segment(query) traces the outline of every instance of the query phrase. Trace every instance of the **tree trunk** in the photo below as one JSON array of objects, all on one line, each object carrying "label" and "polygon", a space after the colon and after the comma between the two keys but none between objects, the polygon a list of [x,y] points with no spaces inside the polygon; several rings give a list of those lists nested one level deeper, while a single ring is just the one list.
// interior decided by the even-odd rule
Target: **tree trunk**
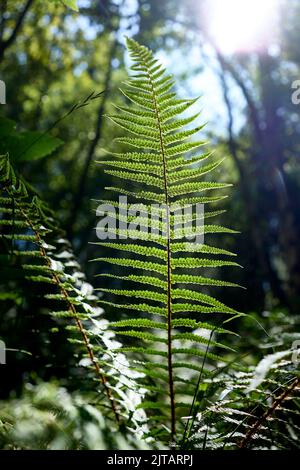
[{"label": "tree trunk", "polygon": [[111,45],[108,58],[107,69],[104,82],[104,91],[102,97],[101,103],[98,109],[95,127],[95,135],[88,149],[79,179],[77,190],[74,196],[69,224],[68,223],[67,233],[71,241],[72,239],[74,230],[81,206],[83,199],[88,195],[86,190],[89,168],[99,141],[102,135],[103,121],[103,117],[109,92],[108,88],[111,80],[112,66],[112,60],[115,55],[117,44],[116,38],[114,39]]}]

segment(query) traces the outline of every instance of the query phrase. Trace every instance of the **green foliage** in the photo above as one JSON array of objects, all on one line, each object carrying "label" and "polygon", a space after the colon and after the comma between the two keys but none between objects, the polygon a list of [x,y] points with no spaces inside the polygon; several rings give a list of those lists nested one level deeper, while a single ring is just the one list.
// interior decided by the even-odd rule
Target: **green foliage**
[{"label": "green foliage", "polygon": [[79,11],[77,3],[77,0],[61,0],[63,4],[72,9],[76,11]]},{"label": "green foliage", "polygon": [[79,11],[77,0],[49,0],[53,3],[60,4],[62,4],[67,7],[77,12]]},{"label": "green foliage", "polygon": [[[299,319],[290,319],[285,313],[279,312],[271,314],[267,311],[269,317],[267,322],[271,324],[268,335],[261,343],[260,347],[263,353],[259,362],[256,366],[247,366],[239,371],[223,370],[213,380],[205,377],[204,384],[204,392],[199,394],[192,427],[184,443],[184,448],[221,449],[252,449],[256,450],[277,449],[299,449],[299,391],[300,385],[299,362],[299,349],[291,347],[294,341],[299,341],[299,334],[294,332],[299,328]],[[236,347],[240,352],[243,346],[238,339]],[[245,319],[245,328],[249,327],[249,319]]]},{"label": "green foliage", "polygon": [[[213,206],[226,197],[226,174],[236,177],[232,162],[218,157],[226,152],[226,143],[221,142],[216,156],[204,150],[205,140],[196,136],[204,127],[194,123],[200,114],[189,114],[196,100],[179,99],[173,91],[174,82],[147,49],[129,39],[128,45],[133,61],[134,74],[113,107],[109,101],[105,110],[113,126],[99,130],[105,143],[116,137],[117,148],[100,159],[100,147],[95,152],[99,163],[107,169],[100,185],[129,196],[131,202],[161,203],[169,207],[174,202],[188,206],[198,202],[213,207],[197,217],[184,216],[185,223],[204,218],[205,225],[200,229],[213,243],[200,245],[185,241],[174,229],[181,218],[171,210],[167,221],[152,222],[151,228],[169,232],[170,237],[151,237],[136,229],[130,230],[133,242],[98,242],[101,253],[98,258],[99,279],[108,281],[100,293],[88,282],[59,223],[59,218],[67,227],[74,214],[70,203],[84,159],[84,151],[93,141],[93,112],[88,111],[57,131],[68,142],[58,159],[41,160],[59,148],[62,141],[41,132],[17,131],[13,120],[0,117],[0,193],[1,271],[0,305],[4,315],[3,327],[12,318],[13,328],[23,321],[23,311],[30,311],[30,321],[21,331],[32,332],[46,345],[52,342],[51,331],[63,331],[71,347],[62,382],[71,389],[81,390],[81,396],[51,385],[28,386],[21,398],[1,403],[0,422],[0,447],[34,449],[128,449],[144,447],[145,439],[153,449],[162,442],[176,441],[177,449],[299,449],[299,368],[291,356],[291,344],[299,339],[297,319],[287,311],[278,315],[264,313],[256,318],[270,334],[266,341],[253,320],[227,304],[225,288],[230,287],[227,299],[234,296],[234,303],[239,304],[238,284],[222,276],[223,269],[231,273],[239,266],[232,251],[233,226],[237,224],[244,232],[269,223],[267,215],[255,213],[265,208],[256,201],[255,186],[261,184],[257,162],[261,159],[269,176],[268,158],[254,140],[252,150],[246,127],[239,139],[238,157],[245,166],[254,154],[256,178],[243,179],[251,189],[245,208],[255,207],[250,220],[240,201],[242,193],[237,190],[228,215]],[[8,116],[32,129],[38,120],[41,129],[49,127],[49,122],[61,123],[63,118],[100,95],[89,93],[95,82],[103,84],[111,39],[106,10],[100,18],[89,8],[84,9],[102,37],[87,41],[82,30],[70,27],[68,41],[64,34],[69,26],[55,16],[56,10],[73,17],[72,12],[40,2],[36,10],[32,10],[22,36],[17,51],[12,48],[5,72],[8,84],[18,82],[18,93],[10,93]],[[249,248],[249,240],[244,235],[244,260],[248,265],[239,282],[248,277],[251,290],[256,294],[256,280],[267,281],[259,271],[260,256]],[[287,120],[286,165],[281,166],[283,172],[296,174],[292,155],[297,153],[292,137],[297,122],[293,113],[284,113],[294,117]],[[17,350],[8,353],[32,355],[37,364],[36,375],[23,371],[22,378],[34,383],[44,367],[37,362],[45,352],[39,347],[34,351],[20,343]],[[86,245],[89,202],[77,213],[80,227],[72,241]],[[56,122],[57,115],[66,107],[65,96],[90,94]],[[16,167],[41,189],[47,200],[56,210],[55,214],[25,179],[17,174]],[[114,53],[121,64],[119,71],[113,68],[113,86],[123,78],[122,53]],[[99,190],[99,178],[90,170],[88,182],[95,195]],[[114,13],[111,23],[117,26],[120,8],[113,2],[106,7]],[[58,0],[53,2],[77,10],[77,2]],[[50,376],[56,376],[55,360],[46,362]],[[148,214],[145,210],[140,219],[140,227],[148,227]],[[291,242],[288,252],[291,265],[297,251]],[[225,242],[218,248],[216,240],[220,235]],[[221,167],[225,176],[220,180],[216,175]],[[241,337],[229,330],[230,321]],[[60,338],[55,353],[65,346]],[[269,109],[262,100],[258,109]],[[9,30],[14,18],[5,20]],[[267,70],[261,76],[277,76]],[[264,117],[272,113],[261,112],[258,121]],[[280,224],[287,233],[291,225]],[[100,306],[108,308],[106,319]],[[85,247],[81,247],[81,258],[85,258]],[[36,80],[33,86],[30,82],[33,72]],[[248,293],[247,311],[252,300]],[[127,235],[117,228],[116,234]],[[86,56],[90,66],[85,70]]]},{"label": "green foliage", "polygon": [[[89,371],[85,381],[90,380],[92,384],[96,381],[100,399],[99,406],[108,407],[107,418],[111,418],[115,424],[120,421],[120,415],[125,419],[131,419],[132,425],[139,426],[134,416],[135,410],[126,395],[127,388],[124,392],[124,377],[115,372],[121,369],[127,380],[126,386],[131,388],[131,395],[134,396],[135,385],[131,380],[126,359],[121,355],[114,354],[110,349],[119,345],[114,339],[113,333],[108,330],[106,322],[101,317],[103,310],[97,306],[98,299],[93,288],[86,280],[68,242],[56,221],[53,213],[48,207],[32,190],[25,181],[17,176],[7,155],[0,156],[0,180],[2,190],[0,204],[0,226],[2,230],[1,237],[4,247],[4,251],[0,259],[1,266],[7,273],[7,289],[11,282],[19,278],[28,283],[36,290],[36,297],[44,299],[50,314],[60,325],[69,331],[69,342],[76,345],[79,358],[79,365],[85,365]],[[139,403],[140,395],[134,399]],[[121,407],[116,403],[120,401]],[[140,412],[137,417],[142,417]]]},{"label": "green foliage", "polygon": [[28,385],[20,399],[15,398],[1,404],[0,419],[0,448],[8,450],[28,450],[40,449],[49,450],[98,450],[121,449],[125,450],[140,449],[145,449],[148,447],[129,433],[126,438],[119,432],[115,432],[108,423],[96,404],[91,401],[88,396],[81,395],[77,393],[71,394],[65,389],[53,383],[46,384],[42,383],[34,387]]}]

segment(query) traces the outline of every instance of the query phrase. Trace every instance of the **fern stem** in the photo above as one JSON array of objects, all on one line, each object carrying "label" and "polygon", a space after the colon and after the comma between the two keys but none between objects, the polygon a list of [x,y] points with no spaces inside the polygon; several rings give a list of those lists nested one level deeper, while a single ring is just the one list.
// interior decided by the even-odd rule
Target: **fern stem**
[{"label": "fern stem", "polygon": [[252,427],[248,432],[239,445],[240,448],[246,448],[255,433],[263,424],[275,411],[281,404],[300,384],[300,378],[296,378],[292,383],[280,396],[276,398],[272,406],[259,418],[256,421]]},{"label": "fern stem", "polygon": [[171,428],[172,438],[174,438],[176,434],[176,425],[175,402],[175,397],[173,376],[172,355],[172,297],[171,293],[172,285],[172,266],[171,261],[170,238],[170,231],[169,210],[169,206],[167,206],[167,221],[168,233],[167,235],[168,239],[167,244],[167,258],[168,274],[167,272],[168,289],[167,293],[168,299],[167,305],[168,313],[168,362],[169,382],[169,386],[171,409]]},{"label": "fern stem", "polygon": [[168,346],[168,364],[169,386],[170,405],[171,417],[171,437],[173,441],[176,434],[176,423],[175,400],[175,395],[173,373],[172,341],[172,266],[171,245],[170,238],[171,234],[170,227],[170,209],[169,205],[168,182],[167,163],[162,129],[160,119],[159,109],[157,101],[152,78],[149,72],[146,62],[142,60],[147,69],[147,73],[150,81],[156,118],[159,131],[160,147],[163,164],[163,176],[165,195],[166,212],[167,242],[166,248],[167,258],[167,286],[168,284],[167,293],[167,324]]},{"label": "fern stem", "polygon": [[[103,386],[108,400],[111,406],[112,411],[117,423],[120,424],[120,419],[112,393],[108,386],[105,376],[102,372],[98,363],[94,355],[94,353],[89,341],[82,322],[78,316],[74,303],[70,302],[69,296],[65,288],[61,285],[61,281],[55,272],[52,272],[52,278],[58,288],[64,297],[67,304],[70,312],[74,318],[79,331],[80,331],[82,337],[87,351],[91,361],[94,367],[96,375],[99,379]],[[39,232],[35,228],[28,216],[21,206],[19,204],[19,209],[31,230],[32,230],[35,236],[40,252],[42,256],[45,260],[49,268],[51,268],[51,261],[48,256],[44,247]],[[7,191],[10,197],[12,197],[8,190]],[[15,205],[18,205],[17,200]]]},{"label": "fern stem", "polygon": [[[216,327],[211,331],[208,343],[206,347],[205,354],[203,358],[202,364],[194,394],[189,414],[189,418],[187,419],[181,444],[181,449],[184,448],[185,442],[188,437],[188,430],[190,434],[190,432],[193,428],[195,420],[197,413],[197,409],[196,402],[203,373],[204,367],[207,357],[208,352],[212,339],[214,333],[216,329]],[[190,426],[190,422],[191,420],[191,424]]]}]

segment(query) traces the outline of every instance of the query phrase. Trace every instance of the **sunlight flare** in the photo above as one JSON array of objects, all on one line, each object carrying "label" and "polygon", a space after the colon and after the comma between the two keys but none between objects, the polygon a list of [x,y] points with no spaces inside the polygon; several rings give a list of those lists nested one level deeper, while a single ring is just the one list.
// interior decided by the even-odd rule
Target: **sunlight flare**
[{"label": "sunlight flare", "polygon": [[231,54],[235,52],[243,52],[258,51],[270,46],[276,41],[279,10],[279,0],[212,0],[209,4],[209,31],[217,46],[224,54]]}]

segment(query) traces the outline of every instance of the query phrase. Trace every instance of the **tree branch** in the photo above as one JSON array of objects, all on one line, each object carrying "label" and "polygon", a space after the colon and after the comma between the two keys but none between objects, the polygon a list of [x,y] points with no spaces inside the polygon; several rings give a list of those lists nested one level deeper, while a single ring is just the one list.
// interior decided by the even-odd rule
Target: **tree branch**
[{"label": "tree branch", "polygon": [[5,51],[12,45],[21,29],[27,14],[34,1],[35,0],[27,0],[27,1],[17,20],[14,28],[11,34],[7,40],[3,41],[0,42],[0,61],[3,59]]}]

